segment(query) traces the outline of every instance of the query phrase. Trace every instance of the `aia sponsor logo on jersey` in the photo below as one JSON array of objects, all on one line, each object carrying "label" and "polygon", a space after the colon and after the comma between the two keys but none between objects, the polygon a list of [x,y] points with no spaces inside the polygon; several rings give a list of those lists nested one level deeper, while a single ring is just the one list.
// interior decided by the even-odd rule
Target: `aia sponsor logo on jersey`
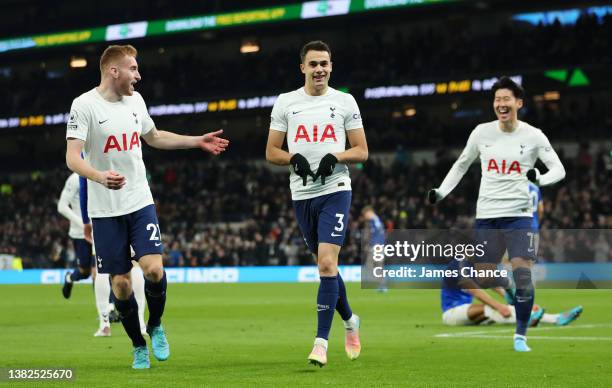
[{"label": "aia sponsor logo on jersey", "polygon": [[[103,153],[107,153],[113,150],[113,149],[120,152],[123,151],[127,151],[132,150],[134,147],[141,148],[138,132],[133,132],[128,143],[128,135],[124,132],[119,139],[113,135],[109,136],[106,141]],[[122,140],[121,144],[119,140]]]},{"label": "aia sponsor logo on jersey", "polygon": [[316,125],[313,126],[312,130],[307,129],[305,125],[298,125],[294,141],[295,143],[302,142],[310,143],[311,142],[323,142],[327,139],[332,139],[334,143],[338,141],[337,140],[333,124],[327,124],[324,128],[320,134],[320,128]]},{"label": "aia sponsor logo on jersey", "polygon": [[521,174],[521,168],[519,162],[515,161],[509,162],[504,159],[499,162],[494,159],[490,159],[488,163],[487,171],[493,171],[499,174],[510,174],[514,172]]}]

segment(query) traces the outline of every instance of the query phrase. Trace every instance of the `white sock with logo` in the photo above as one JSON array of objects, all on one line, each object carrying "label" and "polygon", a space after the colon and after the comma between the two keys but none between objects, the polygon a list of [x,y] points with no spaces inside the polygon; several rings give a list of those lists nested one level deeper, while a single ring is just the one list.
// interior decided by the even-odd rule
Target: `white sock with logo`
[{"label": "white sock with logo", "polygon": [[141,331],[146,331],[146,326],[144,318],[145,306],[146,306],[145,287],[145,282],[143,272],[140,267],[135,265],[131,270],[132,286],[133,290],[138,306],[138,316],[140,324]]},{"label": "white sock with logo", "polygon": [[96,303],[96,307],[98,312],[99,322],[101,328],[110,326],[108,313],[109,311],[109,297],[111,289],[109,278],[109,274],[105,274],[97,273],[94,282],[94,291]]}]

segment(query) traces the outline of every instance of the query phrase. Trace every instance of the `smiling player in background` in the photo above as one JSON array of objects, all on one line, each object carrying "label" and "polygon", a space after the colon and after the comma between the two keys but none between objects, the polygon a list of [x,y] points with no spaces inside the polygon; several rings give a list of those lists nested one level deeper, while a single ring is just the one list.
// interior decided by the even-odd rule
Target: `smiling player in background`
[{"label": "smiling player in background", "polygon": [[[481,243],[488,242],[486,253],[480,262],[493,265],[498,264],[507,249],[512,267],[516,294],[512,297],[516,312],[516,331],[514,337],[514,349],[519,352],[526,352],[531,350],[527,345],[526,333],[534,301],[535,294],[531,268],[536,258],[528,180],[543,186],[556,183],[565,177],[565,169],[545,134],[539,129],[518,120],[518,111],[523,107],[524,89],[508,77],[503,77],[493,85],[493,108],[498,120],[478,125],[472,132],[464,149],[439,187],[428,191],[428,202],[434,204],[444,198],[455,188],[476,158],[480,156],[482,176],[477,204],[475,228],[477,241]],[[534,166],[538,158],[549,168],[547,173],[541,174]],[[510,280],[506,278],[501,286],[510,290]]]}]

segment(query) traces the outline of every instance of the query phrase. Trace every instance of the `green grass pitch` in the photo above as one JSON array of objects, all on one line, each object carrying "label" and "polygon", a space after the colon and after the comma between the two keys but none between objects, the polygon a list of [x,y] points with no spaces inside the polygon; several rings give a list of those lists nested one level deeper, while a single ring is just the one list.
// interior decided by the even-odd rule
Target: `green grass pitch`
[{"label": "green grass pitch", "polygon": [[315,297],[317,284],[170,284],[164,323],[171,347],[171,358],[162,364],[152,358],[152,369],[134,372],[131,368],[131,345],[120,324],[114,324],[111,338],[93,338],[97,323],[91,286],[76,285],[71,301],[61,298],[60,286],[0,286],[0,367],[27,368],[72,367],[77,379],[71,382],[35,382],[42,386],[206,386],[383,386],[504,387],[525,386],[560,387],[565,386],[612,387],[612,290],[537,290],[536,302],[554,313],[581,303],[585,308],[583,316],[566,328],[543,326],[530,332],[532,353],[519,355],[512,350],[512,327],[501,326],[450,328],[442,325],[438,290],[392,290],[386,294],[361,289],[357,283],[347,285],[353,310],[362,317],[362,356],[356,361],[347,360],[343,348],[343,327],[337,314],[331,332],[327,366],[321,369],[307,364],[306,357],[311,349],[316,327]]}]

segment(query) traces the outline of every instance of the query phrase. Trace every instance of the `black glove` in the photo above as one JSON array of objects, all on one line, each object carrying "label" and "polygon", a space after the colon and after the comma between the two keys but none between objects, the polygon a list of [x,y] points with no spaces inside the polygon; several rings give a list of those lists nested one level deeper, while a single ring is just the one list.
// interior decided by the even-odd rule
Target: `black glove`
[{"label": "black glove", "polygon": [[319,177],[321,177],[321,184],[325,186],[325,178],[329,176],[333,173],[336,164],[339,160],[332,154],[328,152],[321,160],[316,174],[314,178],[314,182]]},{"label": "black glove", "polygon": [[536,169],[532,169],[528,170],[526,175],[529,181],[534,182],[532,183],[537,183],[538,175],[538,170]]},{"label": "black glove", "polygon": [[309,162],[302,154],[296,153],[290,158],[290,163],[293,168],[295,173],[303,179],[303,185],[306,186],[308,176],[313,177],[313,181],[317,179],[312,171],[311,171]]},{"label": "black glove", "polygon": [[436,191],[435,189],[431,189],[428,193],[427,196],[427,200],[430,205],[432,205],[436,204],[437,200],[438,200]]}]

